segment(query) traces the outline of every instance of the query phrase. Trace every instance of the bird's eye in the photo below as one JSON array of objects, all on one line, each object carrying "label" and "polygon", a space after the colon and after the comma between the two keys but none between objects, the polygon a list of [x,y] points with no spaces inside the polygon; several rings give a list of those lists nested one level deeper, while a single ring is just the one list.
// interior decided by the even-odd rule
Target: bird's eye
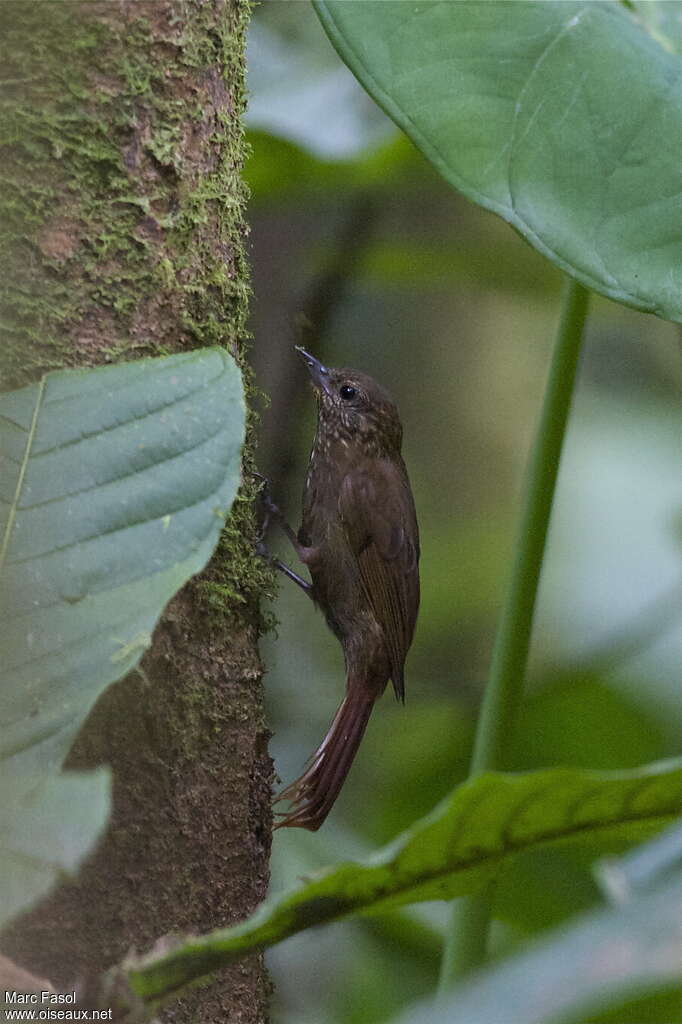
[{"label": "bird's eye", "polygon": [[352,386],[348,384],[345,384],[340,387],[339,392],[341,398],[345,401],[351,401],[356,395],[356,389]]}]

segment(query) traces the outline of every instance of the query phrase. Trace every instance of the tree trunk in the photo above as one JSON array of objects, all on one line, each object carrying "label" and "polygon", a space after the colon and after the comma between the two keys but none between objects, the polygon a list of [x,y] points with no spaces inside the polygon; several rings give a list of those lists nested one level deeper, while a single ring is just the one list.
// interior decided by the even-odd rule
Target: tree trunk
[{"label": "tree trunk", "polygon": [[[0,5],[1,99],[0,216],[3,225],[0,282],[0,366],[4,388],[18,387],[54,367],[86,366],[214,344],[226,345],[244,369],[248,401],[251,381],[243,357],[249,286],[244,254],[244,191],[241,181],[244,34],[249,10],[245,0],[111,0],[79,3],[4,0]],[[262,626],[257,597],[271,584],[269,574],[253,555],[253,486],[246,480],[209,569],[183,589],[166,610],[142,670],[106,691],[89,718],[67,762],[76,769],[109,762],[114,772],[114,811],[107,833],[79,875],[5,930],[2,952],[65,991],[88,982],[132,950],[143,951],[167,933],[203,932],[246,916],[265,896],[271,824],[270,799],[271,766],[262,712],[261,668],[255,644]],[[266,1019],[267,983],[261,959],[254,956],[163,1011],[166,1021],[260,1022]],[[250,436],[244,460],[252,458]]]}]

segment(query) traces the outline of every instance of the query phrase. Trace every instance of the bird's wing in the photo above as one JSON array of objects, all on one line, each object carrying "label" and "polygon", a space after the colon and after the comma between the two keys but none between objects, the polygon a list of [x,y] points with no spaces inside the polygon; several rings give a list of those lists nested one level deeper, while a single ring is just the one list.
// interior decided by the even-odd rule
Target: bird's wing
[{"label": "bird's wing", "polygon": [[412,639],[419,602],[419,578],[418,574],[419,542],[415,509],[404,466],[393,461],[374,459],[350,470],[342,481],[339,498],[339,512],[350,547],[356,557],[363,585],[377,620],[384,632],[391,666],[391,676],[396,696],[404,701],[403,666]]}]

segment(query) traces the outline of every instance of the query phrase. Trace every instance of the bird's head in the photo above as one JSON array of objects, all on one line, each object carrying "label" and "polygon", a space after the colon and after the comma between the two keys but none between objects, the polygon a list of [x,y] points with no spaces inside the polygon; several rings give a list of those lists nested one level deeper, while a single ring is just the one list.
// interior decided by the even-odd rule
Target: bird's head
[{"label": "bird's head", "polygon": [[348,368],[328,368],[300,347],[296,345],[296,350],[307,366],[318,402],[318,437],[329,446],[336,441],[344,445],[357,447],[368,455],[390,456],[400,453],[402,438],[402,428],[397,408],[388,393],[370,376],[360,371]]}]

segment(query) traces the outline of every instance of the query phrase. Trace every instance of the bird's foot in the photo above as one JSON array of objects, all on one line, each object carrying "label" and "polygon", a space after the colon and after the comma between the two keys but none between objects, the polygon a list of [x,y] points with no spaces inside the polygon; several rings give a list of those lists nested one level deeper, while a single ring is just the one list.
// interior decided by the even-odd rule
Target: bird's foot
[{"label": "bird's foot", "polygon": [[281,522],[283,518],[281,511],[270,495],[269,482],[265,476],[259,472],[252,470],[251,475],[262,483],[258,493],[262,512],[259,532],[256,541],[256,552],[262,557],[272,560],[265,544],[265,539],[273,520]]},{"label": "bird's foot", "polygon": [[312,584],[306,580],[278,558],[272,555],[265,542],[270,525],[273,520],[280,524],[293,544],[298,544],[294,531],[288,526],[280,509],[272,499],[269,492],[269,481],[265,476],[256,471],[251,471],[252,475],[263,483],[259,492],[263,512],[260,529],[255,544],[256,553],[274,567],[283,573],[312,598]]}]

